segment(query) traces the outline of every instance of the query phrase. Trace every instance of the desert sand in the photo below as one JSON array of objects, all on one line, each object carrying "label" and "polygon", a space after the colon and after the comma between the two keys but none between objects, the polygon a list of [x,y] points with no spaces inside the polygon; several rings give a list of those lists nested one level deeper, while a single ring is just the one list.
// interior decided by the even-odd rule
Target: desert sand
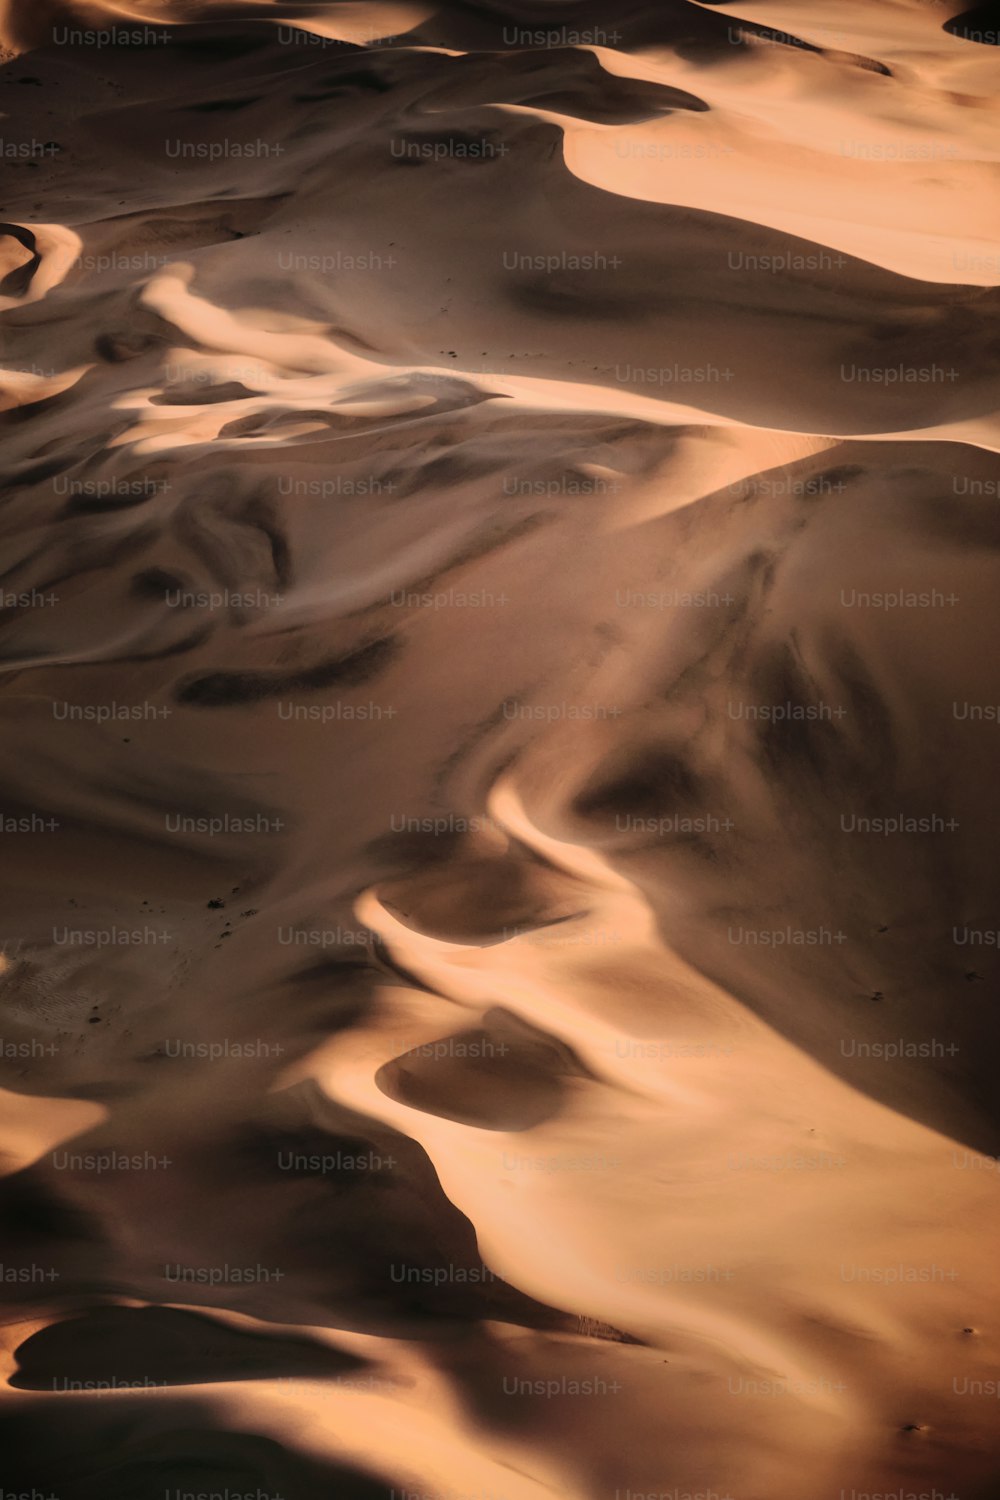
[{"label": "desert sand", "polygon": [[1000,122],[997,8],[931,0],[624,0],[624,4],[4,0],[0,70],[0,423],[3,427],[0,802],[1,1500],[724,1500],[995,1500],[1000,1493],[1000,1096],[999,672],[995,653],[1000,537]]}]

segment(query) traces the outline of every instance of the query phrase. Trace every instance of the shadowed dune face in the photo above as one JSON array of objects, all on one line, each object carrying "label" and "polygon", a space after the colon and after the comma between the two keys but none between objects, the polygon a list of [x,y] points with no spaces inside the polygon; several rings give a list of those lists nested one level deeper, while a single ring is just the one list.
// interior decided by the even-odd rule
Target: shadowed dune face
[{"label": "shadowed dune face", "polygon": [[303,1341],[298,1342],[258,1338],[214,1324],[200,1316],[174,1309],[105,1307],[77,1319],[53,1324],[30,1337],[17,1351],[18,1371],[10,1383],[17,1389],[49,1390],[87,1388],[87,1383],[142,1382],[156,1376],[156,1385],[184,1384],[283,1375],[334,1374],[360,1367],[360,1361],[325,1353]]},{"label": "shadowed dune face", "polygon": [[0,1296],[4,1309],[0,1499],[346,1500],[861,1500],[872,1495],[994,1500],[1000,1479],[996,1432],[1000,895],[996,769],[1000,684],[992,643],[1000,536],[996,7],[924,0],[566,3],[93,3],[9,0],[2,12],[0,295],[0,840]]},{"label": "shadowed dune face", "polygon": [[[315,1500],[332,1493],[354,1500],[387,1500],[392,1490],[376,1476],[346,1465],[316,1463],[273,1438],[241,1430],[223,1429],[206,1401],[189,1398],[171,1410],[143,1397],[125,1396],[114,1410],[108,1402],[86,1410],[70,1401],[61,1402],[58,1412],[43,1415],[20,1402],[11,1402],[0,1426],[5,1442],[5,1464],[13,1482],[64,1494],[74,1500],[97,1500],[102,1495],[122,1500],[137,1493],[216,1492],[282,1494],[301,1500]],[[118,1456],[114,1463],[106,1461],[112,1451]]]}]

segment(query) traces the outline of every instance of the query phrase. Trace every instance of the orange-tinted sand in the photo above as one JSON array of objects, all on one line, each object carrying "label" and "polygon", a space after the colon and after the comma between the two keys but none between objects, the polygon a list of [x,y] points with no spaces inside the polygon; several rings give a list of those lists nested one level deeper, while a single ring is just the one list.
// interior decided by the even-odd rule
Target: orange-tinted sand
[{"label": "orange-tinted sand", "polygon": [[995,8],[917,0],[623,0],[623,4],[256,4],[243,0],[5,0],[0,78],[0,420],[3,430],[0,800],[0,1112],[3,1334],[0,1500],[869,1500],[995,1500],[1000,1493],[1000,1200],[997,561],[1000,544],[1000,133]]}]

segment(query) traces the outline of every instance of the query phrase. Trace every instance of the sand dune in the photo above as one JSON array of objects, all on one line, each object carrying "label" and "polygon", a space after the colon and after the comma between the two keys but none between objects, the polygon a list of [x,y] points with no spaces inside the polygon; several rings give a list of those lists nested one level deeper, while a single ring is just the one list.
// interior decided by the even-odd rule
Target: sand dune
[{"label": "sand dune", "polygon": [[1000,901],[996,764],[1000,687],[992,646],[1000,530],[996,7],[929,0],[565,3],[244,3],[240,0],[7,0],[0,12],[2,559],[0,1049],[4,1496],[400,1500],[861,1500],[870,1494],[992,1500],[1000,1491],[996,1430]]}]

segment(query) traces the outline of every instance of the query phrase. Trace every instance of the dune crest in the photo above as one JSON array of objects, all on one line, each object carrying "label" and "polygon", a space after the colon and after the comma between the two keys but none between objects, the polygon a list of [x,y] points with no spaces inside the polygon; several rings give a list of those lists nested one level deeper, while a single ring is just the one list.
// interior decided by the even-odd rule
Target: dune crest
[{"label": "dune crest", "polygon": [[4,220],[0,227],[0,423],[3,427],[0,1060],[4,1492],[66,1500],[321,1500],[860,1500],[873,1495],[989,1500],[1000,1482],[996,1431],[1000,886],[996,868],[998,675],[991,646],[1000,537],[996,18],[952,0],[791,0],[528,3],[7,0],[0,11]]}]

